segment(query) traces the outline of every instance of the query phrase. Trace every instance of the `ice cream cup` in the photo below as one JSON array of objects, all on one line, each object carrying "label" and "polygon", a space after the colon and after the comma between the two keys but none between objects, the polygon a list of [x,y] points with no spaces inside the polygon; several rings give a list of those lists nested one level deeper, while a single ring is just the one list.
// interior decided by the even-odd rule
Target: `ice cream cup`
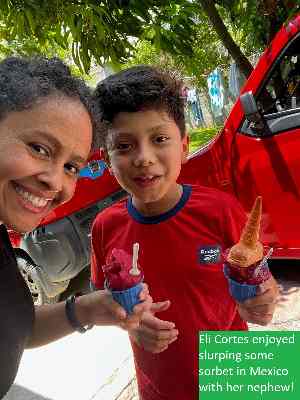
[{"label": "ice cream cup", "polygon": [[251,271],[248,271],[247,279],[243,281],[235,279],[233,272],[232,273],[233,268],[229,266],[225,263],[223,268],[224,274],[228,281],[229,285],[229,290],[232,297],[238,302],[242,302],[257,295],[257,292],[260,285],[271,277],[271,274],[268,265],[267,260],[262,260],[264,261],[255,266],[255,268],[251,268]]},{"label": "ice cream cup", "polygon": [[256,296],[259,285],[253,285],[245,283],[238,282],[233,279],[230,278],[229,273],[229,268],[225,263],[224,268],[224,274],[226,277],[228,281],[229,285],[229,290],[231,295],[235,300],[239,302],[243,302],[248,299]]},{"label": "ice cream cup", "polygon": [[247,268],[243,268],[235,266],[230,265],[227,263],[225,263],[227,267],[228,271],[227,273],[229,277],[239,283],[246,283],[252,285],[258,285],[269,279],[271,275],[268,265],[267,260],[261,261]]},{"label": "ice cream cup", "polygon": [[114,300],[118,303],[125,309],[127,313],[131,314],[133,311],[134,306],[142,302],[139,298],[139,295],[143,288],[142,281],[135,285],[130,288],[122,290],[111,290],[108,285],[106,280],[105,282],[105,288],[107,288],[111,293]]}]

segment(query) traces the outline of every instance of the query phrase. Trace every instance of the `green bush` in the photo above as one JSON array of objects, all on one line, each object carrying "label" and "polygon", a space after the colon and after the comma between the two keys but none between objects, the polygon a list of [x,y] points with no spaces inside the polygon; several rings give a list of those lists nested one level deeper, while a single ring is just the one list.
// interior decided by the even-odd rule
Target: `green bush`
[{"label": "green bush", "polygon": [[199,128],[191,129],[189,130],[190,142],[190,152],[193,152],[198,149],[204,145],[215,136],[220,129],[220,128],[221,127],[217,126],[216,127],[204,128]]}]

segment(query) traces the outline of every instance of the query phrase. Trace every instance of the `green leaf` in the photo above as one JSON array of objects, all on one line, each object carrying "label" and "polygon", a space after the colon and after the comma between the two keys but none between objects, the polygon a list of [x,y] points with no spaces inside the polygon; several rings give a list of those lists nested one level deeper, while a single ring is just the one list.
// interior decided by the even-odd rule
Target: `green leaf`
[{"label": "green leaf", "polygon": [[30,9],[25,9],[25,15],[27,19],[29,27],[30,27],[32,35],[33,34],[35,34],[35,27],[36,27],[33,16]]}]

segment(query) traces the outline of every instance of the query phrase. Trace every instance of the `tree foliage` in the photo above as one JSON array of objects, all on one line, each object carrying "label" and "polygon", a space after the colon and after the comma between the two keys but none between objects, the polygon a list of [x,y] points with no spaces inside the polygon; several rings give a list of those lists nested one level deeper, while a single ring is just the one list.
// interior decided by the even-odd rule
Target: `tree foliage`
[{"label": "tree foliage", "polygon": [[250,54],[256,51],[260,51],[268,45],[283,23],[293,16],[296,12],[300,10],[300,4],[299,0],[219,0],[198,0],[203,10],[208,16],[212,25],[215,29],[223,43],[246,77],[252,72],[252,67],[245,54]]},{"label": "tree foliage", "polygon": [[252,47],[263,49],[268,45],[282,25],[294,16],[300,9],[300,0],[249,0],[245,1],[239,0],[216,0],[216,4],[227,11],[230,25],[235,32],[239,32],[245,48],[248,54]]},{"label": "tree foliage", "polygon": [[252,68],[246,57],[255,50],[261,50],[270,40],[281,24],[299,10],[299,0],[101,0],[50,0],[46,1],[26,0],[0,0],[0,51],[4,54],[12,48],[16,51],[31,54],[37,52],[47,53],[56,52],[61,49],[72,58],[81,71],[89,72],[92,60],[101,65],[107,62],[114,64],[124,63],[134,55],[137,40],[146,40],[153,44],[155,48],[166,53],[172,54],[178,62],[182,62],[188,70],[195,68],[200,71],[205,70],[219,57],[222,64],[225,56],[219,50],[221,41],[247,76]]},{"label": "tree foliage", "polygon": [[7,47],[14,41],[25,43],[29,40],[36,40],[40,50],[58,47],[65,49],[71,46],[72,57],[77,65],[83,70],[88,71],[93,57],[99,65],[107,62],[118,63],[126,60],[134,49],[135,38],[145,38],[154,42],[157,47],[170,50],[174,53],[180,53],[188,56],[192,54],[191,38],[193,37],[193,26],[192,19],[194,6],[189,1],[181,0],[173,1],[129,0],[107,0],[103,1],[91,0],[74,0],[70,1],[58,0],[50,0],[43,2],[31,0],[20,1],[0,0],[0,37]]},{"label": "tree foliage", "polygon": [[125,63],[121,64],[121,68],[127,68],[134,65],[143,64],[155,65],[163,69],[175,71],[180,78],[188,78],[188,80],[200,89],[206,89],[206,81],[209,73],[218,66],[224,69],[228,68],[231,58],[219,39],[216,33],[206,20],[205,14],[202,19],[207,23],[198,24],[193,43],[193,55],[189,57],[180,54],[176,55],[162,50],[158,50],[155,45],[146,40],[141,40],[136,43],[135,50],[131,57]]}]

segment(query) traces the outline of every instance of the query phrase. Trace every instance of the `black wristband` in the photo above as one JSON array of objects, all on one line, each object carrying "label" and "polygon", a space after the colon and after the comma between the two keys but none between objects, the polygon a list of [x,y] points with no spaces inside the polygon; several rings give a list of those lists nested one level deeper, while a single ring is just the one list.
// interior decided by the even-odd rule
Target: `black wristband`
[{"label": "black wristband", "polygon": [[81,333],[85,333],[85,332],[93,327],[93,325],[89,325],[86,327],[82,326],[80,322],[78,320],[76,316],[75,309],[75,303],[76,297],[77,296],[73,295],[66,300],[65,306],[65,310],[66,316],[71,326],[77,331]]}]

